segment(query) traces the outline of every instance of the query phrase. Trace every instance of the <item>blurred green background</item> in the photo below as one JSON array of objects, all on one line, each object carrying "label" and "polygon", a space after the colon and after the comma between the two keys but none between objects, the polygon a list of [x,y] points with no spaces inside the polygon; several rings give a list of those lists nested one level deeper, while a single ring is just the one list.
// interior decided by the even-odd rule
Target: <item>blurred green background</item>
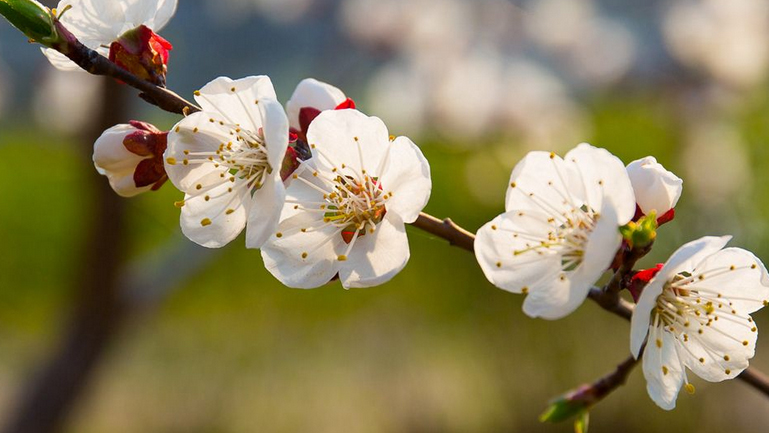
[{"label": "blurred green background", "polygon": [[[287,2],[306,7],[302,15],[281,16],[279,2],[238,0],[234,14],[247,17],[209,19],[209,12],[228,2],[184,2],[165,34],[175,45],[168,85],[186,95],[218,74],[270,73],[284,102],[300,77],[315,76],[342,87],[367,113],[381,116],[395,134],[410,133],[431,163],[434,188],[426,213],[451,218],[472,232],[502,211],[509,170],[530,149],[566,151],[582,140],[607,148],[627,162],[650,154],[685,180],[676,219],[661,229],[654,249],[641,265],[660,263],[681,244],[704,235],[734,234],[731,245],[746,248],[769,260],[768,216],[769,106],[766,89],[768,40],[750,45],[745,62],[733,56],[740,31],[753,40],[769,32],[769,11],[763,1],[744,2],[753,6],[714,6],[714,1],[687,1],[688,13],[658,2],[590,2],[591,25],[621,26],[632,38],[616,52],[611,47],[595,53],[584,47],[588,67],[634,51],[622,70],[583,75],[563,42],[538,42],[536,30],[556,34],[572,21],[556,21],[558,10],[567,18],[587,14],[567,1],[396,1],[392,9],[404,15],[387,23],[369,1]],[[346,291],[336,282],[311,291],[283,288],[262,266],[259,251],[244,249],[242,236],[191,271],[173,268],[185,282],[131,319],[94,373],[94,377],[68,423],[69,432],[422,432],[571,431],[571,424],[541,424],[536,420],[550,398],[609,372],[628,355],[629,324],[587,301],[574,315],[558,321],[531,320],[521,313],[522,297],[495,288],[485,280],[472,255],[410,227],[411,261],[388,285]],[[73,284],[88,227],[93,167],[70,120],[59,126],[59,111],[42,112],[34,98],[56,100],[55,90],[95,78],[50,72],[41,56],[5,23],[0,23],[0,98],[6,105],[0,124],[0,384],[0,422],[8,418],[27,379],[53,354],[75,301]],[[769,425],[768,400],[739,380],[711,385],[690,374],[696,395],[681,394],[674,412],[661,411],[647,396],[640,367],[626,384],[592,411],[591,432],[640,431],[757,432]],[[161,190],[126,201],[130,233],[127,259],[141,260],[172,243],[183,243],[173,202],[182,195],[169,184]],[[495,4],[511,14],[510,22],[497,24],[477,18],[476,30],[495,30],[496,49],[472,30],[455,64],[421,66],[438,45],[428,45],[454,24],[443,6],[476,13]],[[370,19],[395,35],[394,22],[425,27],[413,42],[361,35],[356,21]],[[669,31],[691,19],[718,24],[720,46],[685,31],[683,45]],[[406,96],[381,102],[380,86],[414,83],[429,87],[415,109]],[[178,118],[135,102],[131,114],[167,130]],[[228,42],[219,50],[194,41],[199,27]],[[769,372],[769,345],[760,337],[753,367]],[[412,24],[415,3],[439,15],[434,22]],[[480,72],[511,85],[489,91]],[[759,329],[769,330],[769,311],[754,314]],[[679,54],[677,46],[707,46],[706,52]],[[388,81],[386,71],[395,64],[405,79]],[[487,67],[490,49],[501,66]],[[536,81],[549,73],[558,85]],[[541,68],[518,68],[522,59]],[[730,52],[726,59],[712,60],[719,52]],[[760,16],[763,27],[745,17]]]}]

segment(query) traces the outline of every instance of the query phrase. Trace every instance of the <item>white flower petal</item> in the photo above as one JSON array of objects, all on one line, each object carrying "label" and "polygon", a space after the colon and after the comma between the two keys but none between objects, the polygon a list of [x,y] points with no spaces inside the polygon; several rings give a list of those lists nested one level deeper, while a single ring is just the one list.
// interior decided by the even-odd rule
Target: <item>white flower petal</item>
[{"label": "white flower petal", "polygon": [[405,223],[411,223],[415,221],[429,200],[432,185],[431,181],[429,164],[419,148],[409,138],[401,136],[390,143],[389,152],[385,157],[384,167],[380,178],[383,189],[393,195],[387,202],[387,212],[394,212],[400,216]]},{"label": "white flower petal", "polygon": [[[166,173],[173,184],[180,190],[186,192],[194,191],[201,178],[205,177],[211,173],[226,174],[227,169],[223,164],[217,167],[218,161],[215,160],[209,163],[195,164],[184,164],[185,159],[192,159],[188,154],[203,153],[210,153],[212,156],[222,143],[226,143],[232,139],[219,123],[219,119],[213,118],[207,113],[199,112],[188,116],[175,125],[169,133],[167,141],[167,148],[164,155]],[[212,118],[215,122],[209,122]]]},{"label": "white flower petal", "polygon": [[101,44],[108,45],[117,38],[126,25],[126,20],[124,9],[126,2],[121,1],[77,0],[65,1],[60,2],[56,9],[60,12],[71,6],[61,17],[60,22],[83,43],[88,40],[92,45],[85,44],[92,49]]},{"label": "white flower petal", "polygon": [[218,113],[224,118],[226,122],[235,125],[239,125],[256,133],[263,125],[261,116],[256,102],[264,98],[271,99],[277,99],[273,86],[269,77],[265,76],[250,76],[245,78],[234,80],[227,77],[218,77],[204,86],[194,98],[205,112]]},{"label": "white flower petal", "polygon": [[[325,225],[318,228],[320,219],[309,213],[303,213],[281,221],[278,230],[280,237],[274,235],[262,246],[261,251],[265,266],[269,272],[286,286],[294,288],[315,288],[327,283],[339,272],[340,264],[338,257],[344,250],[344,243],[333,226]],[[308,229],[302,232],[301,228]]]},{"label": "white flower petal", "polygon": [[731,303],[730,308],[736,310],[741,314],[747,315],[763,307],[765,302],[769,301],[769,288],[763,281],[767,272],[762,262],[754,255],[748,251],[738,248],[726,248],[707,257],[696,265],[692,273],[697,277],[701,275],[702,279],[697,278],[688,286],[695,290],[701,290],[721,295]]},{"label": "white flower petal", "polygon": [[286,105],[286,109],[291,127],[296,129],[300,129],[299,118],[299,113],[302,107],[310,107],[315,108],[321,111],[334,109],[338,105],[346,100],[346,96],[340,89],[328,84],[312,78],[307,78],[300,82]]},{"label": "white flower petal", "polygon": [[602,209],[604,200],[610,200],[615,207],[619,224],[624,225],[632,219],[635,213],[636,204],[632,186],[624,165],[621,160],[604,149],[594,147],[586,143],[582,143],[565,155],[564,159],[567,163],[571,162],[576,164],[587,194],[587,204],[594,209]]},{"label": "white flower petal", "polygon": [[535,250],[515,255],[515,251],[525,250],[547,238],[553,227],[546,223],[547,216],[530,211],[523,214],[515,211],[502,214],[478,230],[474,244],[476,258],[487,279],[497,287],[515,293],[527,293],[551,288],[561,272],[561,255],[547,251],[540,254]]},{"label": "white flower petal", "polygon": [[[650,342],[646,347],[643,356],[643,370],[647,383],[648,394],[657,405],[666,410],[672,410],[675,406],[677,395],[684,382],[684,374],[681,362],[677,353],[675,339],[671,334],[657,328],[652,328]],[[655,344],[659,339],[660,345]]]},{"label": "white flower petal", "polygon": [[272,235],[277,231],[281,212],[285,199],[285,189],[278,173],[268,177],[264,185],[254,193],[250,208],[248,210],[248,221],[246,235],[246,244],[247,248],[260,248],[267,240]]},{"label": "white flower petal", "polygon": [[377,227],[376,231],[357,238],[351,252],[346,261],[341,262],[339,274],[343,287],[347,288],[376,286],[388,281],[404,268],[410,257],[409,247],[404,222],[396,215],[388,213]]},{"label": "white flower petal", "polygon": [[67,72],[82,70],[79,66],[64,55],[53,49],[49,48],[41,48],[42,52],[53,66],[57,69]]},{"label": "white flower petal", "polygon": [[258,105],[260,114],[264,128],[263,132],[266,144],[268,160],[271,167],[279,171],[281,167],[288,145],[288,121],[285,111],[278,101],[274,99],[263,98]]},{"label": "white flower petal", "polygon": [[505,211],[536,210],[551,214],[560,214],[567,213],[574,208],[580,208],[585,202],[585,191],[573,164],[564,164],[563,159],[552,153],[537,151],[528,153],[515,167],[511,175],[506,195]]},{"label": "white flower petal", "polygon": [[561,273],[556,280],[541,288],[534,289],[526,299],[523,306],[524,312],[531,317],[540,317],[551,320],[563,318],[577,309],[584,301],[593,285],[610,266],[622,240],[617,228],[617,220],[611,205],[607,203],[586,244],[583,262],[573,271]]},{"label": "white flower petal", "polygon": [[722,316],[718,321],[714,321],[708,326],[701,326],[702,334],[698,334],[699,330],[693,329],[688,334],[685,342],[681,336],[678,344],[683,346],[681,353],[687,367],[700,377],[711,382],[717,382],[734,378],[748,367],[748,361],[754,356],[757,331],[751,333],[751,329],[756,329],[753,323],[748,323],[746,319],[741,323],[736,323]]},{"label": "white flower petal", "polygon": [[557,279],[548,286],[532,290],[523,305],[524,312],[531,317],[540,317],[551,320],[560,319],[574,312],[584,301],[593,285],[610,266],[616,253],[622,242],[621,236],[617,229],[618,225],[614,210],[610,203],[607,203],[588,239],[582,263],[572,271],[565,271],[560,273]]},{"label": "white flower petal", "polygon": [[182,231],[188,238],[202,246],[210,248],[216,248],[224,246],[238,236],[245,226],[247,217],[246,209],[250,207],[251,198],[247,189],[242,187],[229,193],[231,182],[227,181],[222,181],[217,173],[211,173],[199,181],[203,188],[199,192],[185,195],[184,205],[181,210],[180,220]]},{"label": "white flower petal", "polygon": [[339,169],[343,165],[361,174],[364,169],[370,176],[379,177],[383,174],[375,172],[380,166],[389,148],[389,135],[385,125],[378,117],[370,117],[356,110],[347,109],[323,111],[311,124],[307,134],[310,145],[315,146],[313,153],[318,169],[330,173],[335,168]]},{"label": "white flower petal", "polygon": [[165,26],[176,11],[177,4],[177,0],[131,0],[127,1],[123,0],[126,4],[125,9],[125,21],[132,24],[132,28],[143,24],[157,33]]},{"label": "white flower petal", "polygon": [[651,312],[656,306],[657,298],[662,292],[664,284],[682,271],[690,271],[707,256],[712,254],[724,247],[731,238],[729,235],[722,237],[704,237],[683,245],[673,253],[663,267],[644,289],[636,305],[631,321],[631,336],[630,343],[631,353],[637,358],[646,336],[650,321]]},{"label": "white flower petal", "polygon": [[629,163],[626,169],[632,184],[636,201],[641,210],[645,214],[649,214],[652,210],[656,211],[658,216],[675,207],[682,193],[684,181],[668,170],[666,170],[652,155]]}]

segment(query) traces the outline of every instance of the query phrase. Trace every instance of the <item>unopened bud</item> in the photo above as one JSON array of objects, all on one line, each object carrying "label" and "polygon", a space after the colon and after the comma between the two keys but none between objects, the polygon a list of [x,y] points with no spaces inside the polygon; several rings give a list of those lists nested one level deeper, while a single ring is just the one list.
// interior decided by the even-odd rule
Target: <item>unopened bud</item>
[{"label": "unopened bud", "polygon": [[169,52],[173,47],[169,42],[144,25],[140,26],[125,32],[115,41],[110,45],[109,60],[144,80],[160,86],[165,87]]},{"label": "unopened bud", "polygon": [[114,126],[103,133],[95,143],[93,159],[96,168],[99,173],[108,177],[111,187],[121,196],[128,197],[136,195],[149,190],[156,190],[162,186],[167,179],[163,159],[163,154],[167,145],[167,132],[160,131],[152,125],[144,122],[132,121],[128,124],[123,124]]},{"label": "unopened bud", "polygon": [[551,401],[547,409],[539,417],[540,422],[547,422],[556,423],[561,422],[580,414],[588,410],[590,406],[595,400],[593,397],[593,389],[588,385],[584,385],[574,390],[569,392]]},{"label": "unopened bud", "polygon": [[54,18],[50,10],[34,0],[0,0],[0,14],[4,17],[15,27],[23,33],[30,39],[44,45],[49,46],[55,38],[56,32],[54,26]]}]

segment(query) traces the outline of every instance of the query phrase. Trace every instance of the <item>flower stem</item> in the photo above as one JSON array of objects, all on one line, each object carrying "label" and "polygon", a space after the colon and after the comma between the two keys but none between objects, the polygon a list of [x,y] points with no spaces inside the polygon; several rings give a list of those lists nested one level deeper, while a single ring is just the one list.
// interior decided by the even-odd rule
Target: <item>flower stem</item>
[{"label": "flower stem", "polygon": [[84,70],[94,75],[109,76],[141,91],[140,97],[149,103],[157,106],[166,111],[184,115],[199,111],[199,107],[166,88],[158,86],[142,79],[124,69],[119,67],[97,52],[87,47],[81,43],[65,28],[61,22],[57,21],[56,26],[59,31],[68,35],[65,41],[52,47],[66,56]]},{"label": "flower stem", "polygon": [[[473,252],[474,234],[461,227],[448,218],[442,220],[423,212],[412,225],[429,233],[448,241],[450,245],[455,246]],[[631,319],[634,306],[632,304],[616,295],[594,287],[589,294],[589,298],[597,303],[600,307],[614,314],[627,320]],[[764,373],[750,366],[737,377],[742,380],[769,398],[769,377]],[[643,255],[633,259],[633,264]]]}]

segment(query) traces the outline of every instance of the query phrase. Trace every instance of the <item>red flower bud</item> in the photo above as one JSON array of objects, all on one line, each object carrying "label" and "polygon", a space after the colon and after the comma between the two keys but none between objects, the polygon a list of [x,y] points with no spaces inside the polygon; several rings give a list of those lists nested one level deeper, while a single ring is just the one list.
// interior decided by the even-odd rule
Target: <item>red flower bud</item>
[{"label": "red flower bud", "polygon": [[167,146],[167,132],[162,132],[152,125],[144,122],[136,121],[130,121],[129,124],[138,130],[129,134],[124,138],[123,143],[124,147],[130,152],[143,157],[151,157],[140,161],[134,172],[133,177],[136,187],[139,188],[152,185],[151,190],[156,190],[160,188],[167,179],[164,165],[163,156]]},{"label": "red flower bud", "polygon": [[132,73],[140,78],[165,88],[169,52],[173,47],[169,42],[144,25],[135,28],[124,33],[115,41],[110,46],[109,60]]}]

